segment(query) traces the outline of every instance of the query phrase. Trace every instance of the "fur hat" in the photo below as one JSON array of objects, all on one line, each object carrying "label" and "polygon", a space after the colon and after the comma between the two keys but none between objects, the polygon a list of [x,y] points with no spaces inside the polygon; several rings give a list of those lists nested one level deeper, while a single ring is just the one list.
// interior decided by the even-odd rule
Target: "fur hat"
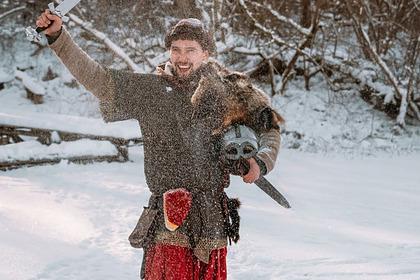
[{"label": "fur hat", "polygon": [[201,21],[195,18],[189,18],[185,19],[182,19],[169,30],[165,37],[165,48],[170,49],[172,42],[176,40],[191,40],[196,41],[200,44],[203,49],[207,51],[211,54],[215,51],[215,45],[214,41],[210,32],[206,29]]}]

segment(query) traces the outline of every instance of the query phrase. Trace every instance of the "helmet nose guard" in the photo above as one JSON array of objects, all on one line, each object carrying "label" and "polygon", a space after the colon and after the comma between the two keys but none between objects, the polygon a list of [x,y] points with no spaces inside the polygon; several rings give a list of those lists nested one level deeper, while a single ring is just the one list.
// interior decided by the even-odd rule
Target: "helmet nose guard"
[{"label": "helmet nose guard", "polygon": [[238,160],[242,158],[247,159],[251,158],[257,154],[258,148],[258,138],[255,132],[250,128],[244,125],[235,125],[230,127],[224,135],[223,140],[223,147],[222,151],[225,158],[229,160]]}]

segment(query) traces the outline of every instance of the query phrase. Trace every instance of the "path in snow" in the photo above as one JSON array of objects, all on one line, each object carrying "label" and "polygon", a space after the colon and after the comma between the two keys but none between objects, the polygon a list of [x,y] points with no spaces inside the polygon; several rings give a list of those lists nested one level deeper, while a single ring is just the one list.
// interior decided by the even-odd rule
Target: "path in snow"
[{"label": "path in snow", "polygon": [[[292,206],[290,210],[279,207],[256,187],[244,184],[236,177],[228,191],[233,196],[239,196],[242,202],[241,215],[242,219],[241,238],[240,244],[228,248],[229,279],[286,279],[290,280],[311,279],[371,279],[420,280],[420,220],[418,216],[420,209],[420,155],[405,156],[389,158],[385,155],[374,158],[350,159],[284,151],[280,154],[277,169],[267,177],[288,197]],[[134,163],[103,163],[83,166],[62,164],[54,166],[37,167],[0,173],[0,280],[53,280],[137,279],[142,252],[130,247],[127,238],[149,193],[144,179],[141,153]]]}]

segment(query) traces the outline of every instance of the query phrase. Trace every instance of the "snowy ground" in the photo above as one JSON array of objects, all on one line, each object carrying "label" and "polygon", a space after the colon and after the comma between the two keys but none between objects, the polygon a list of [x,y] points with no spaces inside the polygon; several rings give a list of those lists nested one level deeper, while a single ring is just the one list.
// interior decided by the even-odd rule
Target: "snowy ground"
[{"label": "snowy ground", "polygon": [[[387,155],[365,158],[356,158],[344,160],[339,157],[294,152],[285,150],[281,153],[277,168],[268,178],[286,195],[292,205],[290,210],[279,207],[257,188],[235,179],[229,190],[231,195],[240,197],[243,203],[241,210],[242,223],[240,244],[229,248],[228,259],[229,279],[371,279],[420,280],[420,220],[418,216],[420,209],[419,169],[420,155],[402,156],[391,158]],[[96,279],[136,279],[142,252],[129,246],[127,238],[148,195],[142,170],[143,166],[142,153],[138,152],[131,163],[80,165],[62,163],[55,166],[36,167],[0,173],[0,280]]]}]

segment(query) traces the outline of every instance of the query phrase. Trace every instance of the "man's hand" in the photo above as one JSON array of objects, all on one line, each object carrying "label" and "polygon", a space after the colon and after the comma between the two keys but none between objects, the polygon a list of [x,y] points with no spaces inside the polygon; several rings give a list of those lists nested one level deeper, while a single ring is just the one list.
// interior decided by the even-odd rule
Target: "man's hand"
[{"label": "man's hand", "polygon": [[36,22],[36,26],[39,27],[48,27],[48,28],[44,30],[45,35],[53,36],[55,35],[61,30],[62,26],[62,19],[56,15],[53,14],[47,9],[39,16]]},{"label": "man's hand", "polygon": [[260,168],[258,164],[254,158],[250,158],[249,160],[248,158],[249,166],[249,172],[245,175],[242,176],[244,182],[247,183],[254,183],[260,176]]}]

